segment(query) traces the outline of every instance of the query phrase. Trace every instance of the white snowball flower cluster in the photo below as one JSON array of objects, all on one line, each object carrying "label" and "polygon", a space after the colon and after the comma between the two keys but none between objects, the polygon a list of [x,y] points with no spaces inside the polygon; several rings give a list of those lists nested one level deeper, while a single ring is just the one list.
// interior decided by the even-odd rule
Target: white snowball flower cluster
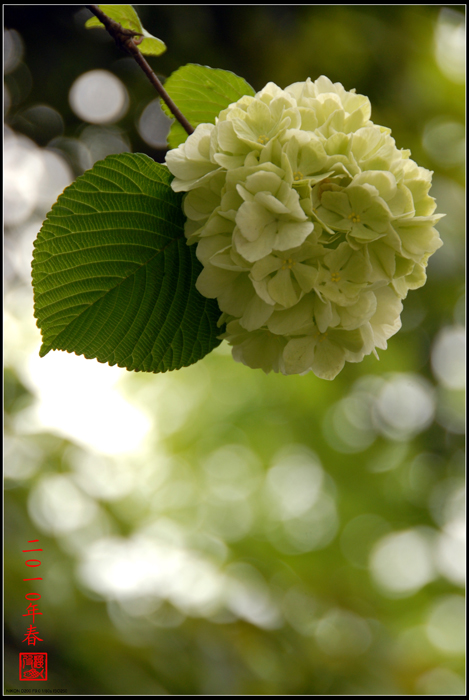
[{"label": "white snowball flower cluster", "polygon": [[402,302],[409,291],[425,284],[427,260],[442,244],[434,225],[441,217],[435,214],[435,200],[428,195],[432,173],[409,159],[410,152],[397,149],[388,129],[370,122],[371,108],[369,99],[323,77],[294,84],[283,90],[272,82],[254,96],[246,96],[220,113],[215,125],[201,123],[183,145],[167,153],[166,163],[174,178],[171,185],[176,192],[186,192],[183,205],[187,219],[185,231],[189,244],[197,243],[197,255],[204,268],[195,285],[203,296],[217,299],[221,312],[220,325],[226,323],[225,339],[233,346],[233,358],[253,368],[290,374],[313,372],[320,377],[333,380],[347,362],[358,362],[377,348],[386,349],[387,339],[399,330]]}]

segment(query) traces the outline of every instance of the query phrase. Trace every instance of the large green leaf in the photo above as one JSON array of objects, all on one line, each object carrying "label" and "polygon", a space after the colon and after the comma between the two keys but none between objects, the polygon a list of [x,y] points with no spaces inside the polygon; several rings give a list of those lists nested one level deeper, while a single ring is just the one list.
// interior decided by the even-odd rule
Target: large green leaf
[{"label": "large green leaf", "polygon": [[[131,5],[98,5],[99,8],[110,18],[120,23],[123,28],[139,33],[144,36],[135,40],[141,53],[147,55],[159,55],[166,51],[166,46],[163,41],[153,36],[144,29],[136,12]],[[91,17],[85,24],[85,28],[104,28],[104,26],[97,17]]]},{"label": "large green leaf", "polygon": [[136,371],[163,372],[195,363],[219,344],[217,323],[220,313],[216,302],[202,297],[194,286],[202,268],[195,255],[195,246],[187,246],[184,234],[184,217],[181,207],[181,195],[174,193],[170,186],[172,177],[166,167],[141,154],[112,155],[97,163],[63,192],[47,216],[35,243],[32,270],[36,318],[43,337],[40,355],[44,356],[52,349],[64,350]]},{"label": "large green leaf", "polygon": [[[203,123],[209,123],[214,124],[216,118],[222,110],[245,95],[254,95],[255,93],[252,87],[242,78],[229,71],[193,64],[188,64],[176,70],[165,83],[165,89],[182,113],[194,128]],[[168,143],[171,149],[177,147],[187,139],[187,133],[179,123],[175,122],[172,126],[168,138]],[[173,116],[166,105],[162,103],[163,108],[169,116]]]}]

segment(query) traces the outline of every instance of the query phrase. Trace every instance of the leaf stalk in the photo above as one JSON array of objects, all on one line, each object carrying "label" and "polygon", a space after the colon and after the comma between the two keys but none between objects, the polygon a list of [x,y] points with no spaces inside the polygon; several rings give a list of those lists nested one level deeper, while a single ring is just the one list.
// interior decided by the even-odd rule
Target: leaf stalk
[{"label": "leaf stalk", "polygon": [[120,23],[107,16],[97,5],[85,5],[101,22],[118,45],[130,54],[141,68],[147,77],[176,119],[182,126],[189,135],[193,133],[194,129],[175,104],[166,91],[158,78],[138,48],[137,43],[142,42],[133,37],[141,37],[141,34],[128,29],[123,28]]}]

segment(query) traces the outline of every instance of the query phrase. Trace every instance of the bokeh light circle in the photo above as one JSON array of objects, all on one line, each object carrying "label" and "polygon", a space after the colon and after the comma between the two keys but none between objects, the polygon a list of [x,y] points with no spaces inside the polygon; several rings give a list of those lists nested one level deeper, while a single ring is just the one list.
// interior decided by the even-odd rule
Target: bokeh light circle
[{"label": "bokeh light circle", "polygon": [[453,389],[463,389],[465,385],[466,345],[466,338],[464,328],[457,326],[443,328],[440,332],[433,343],[431,359],[433,371],[436,377],[446,388]]},{"label": "bokeh light circle", "polygon": [[383,387],[377,398],[375,405],[374,417],[378,430],[387,437],[394,440],[406,440],[428,428],[433,420],[435,411],[435,400],[433,387],[422,376],[409,373],[395,373]]},{"label": "bokeh light circle", "polygon": [[127,91],[122,82],[113,74],[105,70],[93,70],[85,73],[77,78],[70,89],[69,98],[70,105],[75,114],[83,120],[95,124],[109,124],[117,122],[127,111],[129,103]]},{"label": "bokeh light circle", "polygon": [[380,540],[372,550],[370,560],[370,567],[373,579],[387,597],[406,597],[415,593],[432,580],[435,576],[431,545],[426,536],[417,530],[408,530],[387,535]]}]

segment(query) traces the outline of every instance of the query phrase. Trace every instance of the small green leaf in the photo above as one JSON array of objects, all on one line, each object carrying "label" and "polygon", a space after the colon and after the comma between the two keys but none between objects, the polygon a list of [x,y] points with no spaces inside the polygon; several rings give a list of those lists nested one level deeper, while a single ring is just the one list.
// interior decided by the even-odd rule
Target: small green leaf
[{"label": "small green leaf", "polygon": [[[139,33],[143,35],[143,39],[139,44],[138,37],[136,42],[141,53],[147,55],[159,55],[166,51],[166,46],[163,41],[153,36],[144,29],[137,14],[131,5],[98,5],[99,8],[110,18],[120,23],[122,27]],[[88,20],[85,24],[86,29],[95,27],[104,28],[104,26],[96,16]]]},{"label": "small green leaf", "polygon": [[43,356],[53,349],[63,350],[135,371],[162,372],[193,364],[219,345],[217,321],[221,313],[215,301],[206,299],[194,287],[202,268],[195,255],[195,246],[188,247],[184,234],[184,217],[181,207],[181,196],[171,189],[172,176],[166,167],[141,154],[112,155],[97,163],[64,191],[48,215],[35,242],[32,269],[35,315],[44,340],[39,354]]},{"label": "small green leaf", "polygon": [[[214,124],[216,118],[222,110],[245,95],[253,96],[255,92],[251,86],[242,78],[229,71],[193,64],[188,64],[174,71],[165,83],[165,89],[183,114],[194,128],[203,123],[209,123]],[[180,123],[176,122],[172,125],[168,138],[169,148],[175,148],[187,140],[187,134]],[[163,109],[169,117],[173,116],[164,103],[162,103]]]}]

